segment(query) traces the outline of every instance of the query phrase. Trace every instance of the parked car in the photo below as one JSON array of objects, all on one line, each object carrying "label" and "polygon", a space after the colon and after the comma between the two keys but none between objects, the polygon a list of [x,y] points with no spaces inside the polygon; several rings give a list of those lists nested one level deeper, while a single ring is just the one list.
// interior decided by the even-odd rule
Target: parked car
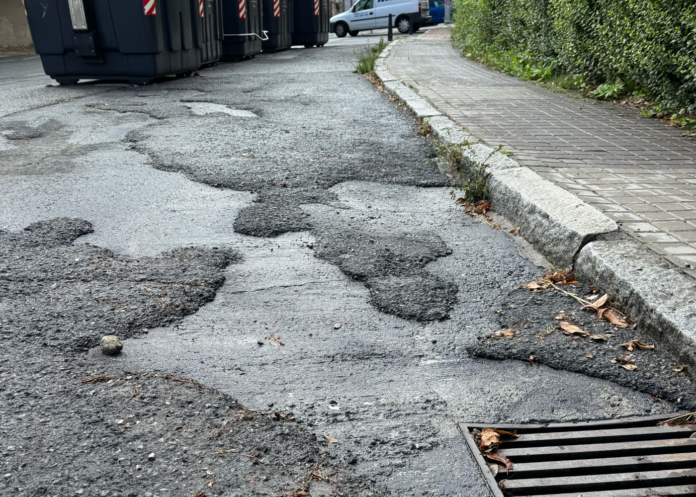
[{"label": "parked car", "polygon": [[445,0],[429,0],[429,10],[431,18],[432,18],[429,24],[436,24],[444,22],[445,10]]},{"label": "parked car", "polygon": [[394,26],[402,33],[408,33],[413,22],[413,31],[417,31],[421,26],[431,22],[429,0],[359,0],[351,9],[330,19],[330,32],[334,33],[339,37],[344,37],[348,34],[356,37],[360,31],[384,28],[388,27],[389,14],[393,15]]}]

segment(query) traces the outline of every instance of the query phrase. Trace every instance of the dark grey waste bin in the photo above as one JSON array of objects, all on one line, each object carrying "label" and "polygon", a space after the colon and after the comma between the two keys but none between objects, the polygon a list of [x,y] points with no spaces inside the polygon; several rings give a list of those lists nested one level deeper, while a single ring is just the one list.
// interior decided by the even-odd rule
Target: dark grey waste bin
[{"label": "dark grey waste bin", "polygon": [[328,0],[292,0],[293,4],[294,27],[292,37],[292,45],[303,45],[308,48],[314,46],[322,46],[328,42],[329,34],[329,9]]},{"label": "dark grey waste bin", "polygon": [[236,61],[251,57],[262,51],[262,41],[265,37],[263,32],[262,13],[262,0],[222,0],[224,37],[223,46],[223,59]]},{"label": "dark grey waste bin", "polygon": [[170,74],[187,75],[203,64],[214,62],[221,56],[222,33],[220,21],[220,0],[24,0],[36,53],[40,55],[46,73],[62,84],[74,84],[80,79],[123,79],[135,84],[146,83],[157,77]]},{"label": "dark grey waste bin", "polygon": [[262,47],[264,52],[273,52],[291,47],[292,43],[293,17],[293,5],[292,0],[263,0],[263,28],[268,39],[262,42]]}]

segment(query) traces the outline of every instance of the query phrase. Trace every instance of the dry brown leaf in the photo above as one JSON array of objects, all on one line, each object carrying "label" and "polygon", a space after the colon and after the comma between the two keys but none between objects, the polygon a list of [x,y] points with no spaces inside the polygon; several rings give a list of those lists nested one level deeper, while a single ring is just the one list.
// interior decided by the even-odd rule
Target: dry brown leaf
[{"label": "dry brown leaf", "polygon": [[492,336],[491,334],[491,338],[513,338],[516,332],[517,331],[511,328],[509,329],[503,329],[496,331]]},{"label": "dry brown leaf", "polygon": [[607,334],[594,334],[589,337],[592,340],[604,341],[608,341],[613,335]]},{"label": "dry brown leaf", "polygon": [[535,290],[544,289],[546,288],[535,281],[533,281],[524,286],[523,284],[522,288],[526,288],[531,290]]},{"label": "dry brown leaf", "polygon": [[571,335],[578,334],[576,335],[587,336],[591,334],[574,325],[568,322],[564,321],[560,321],[559,324],[560,328],[562,329],[564,334]]},{"label": "dry brown leaf", "polygon": [[593,358],[593,355],[591,354],[586,354],[585,357],[588,358]]},{"label": "dry brown leaf", "polygon": [[621,365],[621,367],[627,370],[631,370],[630,371],[637,369],[637,366],[634,364],[623,364],[625,365]]},{"label": "dry brown leaf", "polygon": [[614,360],[620,363],[633,364],[634,364],[634,360],[631,359],[630,354],[628,354],[624,356],[617,356]]},{"label": "dry brown leaf", "polygon": [[324,434],[325,439],[330,443],[338,443],[338,440],[328,435]]},{"label": "dry brown leaf", "polygon": [[621,345],[625,347],[630,351],[634,351],[637,348],[641,350],[654,350],[656,346],[652,345],[646,345],[643,341],[639,340],[629,340],[631,341],[621,344]]},{"label": "dry brown leaf", "polygon": [[536,367],[536,364],[534,362],[535,357],[532,355],[531,354],[527,360],[528,361],[532,364],[533,367]]},{"label": "dry brown leaf", "polygon": [[608,309],[603,313],[603,317],[609,321],[612,325],[618,326],[622,328],[627,328],[628,324],[623,320],[618,319],[614,314],[612,309]]},{"label": "dry brown leaf", "polygon": [[506,472],[509,472],[509,470],[513,469],[513,463],[507,458],[498,454],[492,453],[494,454],[483,454],[488,458],[497,461],[501,462],[506,468]]},{"label": "dry brown leaf", "polygon": [[559,314],[553,319],[559,320],[568,319],[568,316],[565,314]]},{"label": "dry brown leaf", "polygon": [[518,438],[519,436],[517,433],[517,431],[511,432],[505,430],[499,429],[494,429],[495,432],[503,436],[509,436],[514,438]]},{"label": "dry brown leaf", "polygon": [[493,451],[497,449],[500,444],[500,436],[496,430],[488,428],[484,428],[481,433],[481,442],[479,446],[479,450],[483,453],[488,453]]},{"label": "dry brown leaf", "polygon": [[520,227],[517,227],[510,230],[509,231],[510,234],[518,234],[520,229]]}]

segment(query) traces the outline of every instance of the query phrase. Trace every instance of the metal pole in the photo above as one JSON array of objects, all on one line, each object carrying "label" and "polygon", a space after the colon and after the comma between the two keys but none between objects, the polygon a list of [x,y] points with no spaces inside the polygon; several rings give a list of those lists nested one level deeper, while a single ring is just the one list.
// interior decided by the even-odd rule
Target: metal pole
[{"label": "metal pole", "polygon": [[413,24],[411,16],[409,16],[409,35],[412,35],[413,33]]},{"label": "metal pole", "polygon": [[392,34],[393,23],[392,18],[393,14],[389,14],[388,23],[388,40],[389,42],[393,41],[393,32]]}]

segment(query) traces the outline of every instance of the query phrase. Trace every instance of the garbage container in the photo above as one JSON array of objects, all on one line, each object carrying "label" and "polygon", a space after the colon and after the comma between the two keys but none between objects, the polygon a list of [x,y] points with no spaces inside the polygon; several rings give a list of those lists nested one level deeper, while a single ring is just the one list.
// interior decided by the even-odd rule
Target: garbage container
[{"label": "garbage container", "polygon": [[236,61],[251,57],[261,52],[264,37],[262,18],[262,0],[222,0],[224,36],[222,59]]},{"label": "garbage container", "polygon": [[24,0],[36,53],[40,55],[45,72],[62,84],[74,84],[81,79],[114,79],[127,80],[135,84],[144,84],[157,77],[170,74],[187,75],[202,65],[219,59],[221,54],[222,36],[220,21],[220,0]]},{"label": "garbage container", "polygon": [[293,4],[292,0],[263,0],[263,28],[268,39],[262,42],[262,47],[264,52],[274,52],[292,47],[293,13]]},{"label": "garbage container", "polygon": [[293,5],[294,27],[292,35],[292,45],[303,45],[307,48],[315,46],[322,46],[328,42],[329,34],[329,9],[328,0],[293,0]]}]

